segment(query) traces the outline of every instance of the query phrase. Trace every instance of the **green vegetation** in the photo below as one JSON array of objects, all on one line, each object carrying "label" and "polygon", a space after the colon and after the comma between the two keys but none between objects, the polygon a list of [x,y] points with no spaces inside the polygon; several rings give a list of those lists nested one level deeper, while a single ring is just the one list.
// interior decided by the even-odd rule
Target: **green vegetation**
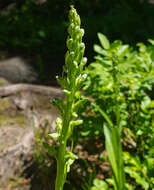
[{"label": "green vegetation", "polygon": [[[93,61],[85,68],[86,60],[84,56],[85,47],[82,41],[84,31],[81,27],[80,17],[72,6],[69,15],[69,24],[66,18],[68,11],[68,1],[48,1],[42,5],[38,5],[34,0],[30,0],[22,3],[18,8],[13,9],[9,12],[5,11],[0,16],[1,25],[0,32],[0,46],[9,52],[10,49],[34,59],[36,69],[41,79],[46,80],[49,76],[45,74],[55,65],[49,63],[51,59],[57,63],[63,60],[63,54],[65,50],[64,44],[66,31],[64,30],[68,24],[67,52],[65,56],[65,63],[61,77],[57,77],[57,80],[63,90],[65,97],[64,99],[55,99],[51,102],[56,107],[60,114],[56,121],[57,127],[55,133],[51,133],[47,122],[40,130],[35,132],[36,145],[35,160],[39,166],[37,173],[42,184],[41,188],[50,189],[52,185],[51,181],[55,177],[51,173],[55,173],[53,166],[56,159],[57,169],[55,184],[55,190],[74,190],[78,189],[87,190],[154,190],[154,103],[153,96],[154,74],[154,44],[153,21],[153,9],[154,5],[150,4],[146,1],[141,2],[136,0],[125,1],[105,0],[103,6],[101,0],[93,1],[89,2],[85,0],[78,0],[71,1],[78,8],[83,19],[83,25],[86,30],[85,39],[87,46],[86,54],[91,62],[93,56],[92,47],[93,43],[96,54]],[[2,116],[0,123],[5,119],[10,122],[17,121],[21,124],[26,121],[22,117],[16,118],[5,118]],[[10,106],[7,101],[4,101],[4,105],[0,110],[6,109]],[[100,31],[97,36],[100,44],[96,45],[96,33]],[[81,146],[77,153],[74,148],[79,145]],[[96,142],[100,151],[95,150]],[[75,168],[70,167],[74,162]],[[60,64],[57,69],[61,68],[62,64]],[[86,154],[82,157],[80,153]],[[96,162],[89,162],[94,159]],[[145,43],[139,43],[140,40]],[[11,38],[7,37],[11,34]],[[107,35],[111,41],[108,40]]]},{"label": "green vegetation", "polygon": [[[154,153],[152,148],[154,136],[153,119],[153,102],[150,97],[150,93],[154,80],[154,69],[153,64],[154,50],[153,41],[149,40],[151,45],[147,46],[141,43],[136,44],[139,49],[135,50],[128,45],[123,45],[121,41],[117,40],[112,43],[102,34],[98,32],[98,37],[101,45],[94,45],[94,50],[96,51],[95,62],[91,63],[85,72],[87,74],[82,74],[84,65],[83,58],[84,46],[80,44],[83,36],[83,32],[80,28],[80,20],[74,8],[71,8],[69,17],[70,25],[68,30],[69,34],[67,41],[68,52],[66,54],[65,64],[62,77],[57,77],[58,81],[63,89],[66,96],[66,100],[53,100],[62,117],[57,119],[57,133],[49,134],[54,141],[52,147],[47,147],[51,153],[55,155],[57,162],[57,173],[55,189],[62,190],[66,179],[66,175],[70,170],[70,166],[77,157],[73,153],[73,144],[78,142],[79,137],[88,135],[87,138],[91,138],[90,133],[95,130],[94,136],[105,136],[106,145],[106,149],[112,170],[113,179],[108,178],[101,181],[94,179],[93,186],[89,189],[109,189],[122,190],[127,189],[129,190],[138,188],[148,190],[152,189],[154,185],[153,171]],[[85,83],[84,92],[82,96],[79,91],[86,75],[88,76]],[[70,150],[66,151],[67,142],[71,136],[72,144]],[[121,138],[123,146],[123,154],[122,151]],[[125,182],[125,177],[124,170],[126,174],[126,185]],[[123,157],[124,158],[125,168],[123,165]],[[80,116],[83,120],[77,120]],[[81,127],[73,127],[80,124]]]},{"label": "green vegetation", "polygon": [[53,147],[53,153],[56,158],[57,162],[57,174],[56,179],[55,190],[63,190],[64,182],[65,184],[67,174],[70,170],[71,165],[77,157],[73,152],[73,140],[72,142],[70,151],[66,151],[67,142],[69,138],[73,132],[74,128],[82,123],[82,120],[76,119],[78,117],[77,113],[78,109],[84,100],[81,96],[79,91],[87,75],[83,73],[83,68],[86,63],[86,58],[82,56],[84,55],[85,46],[83,42],[82,43],[82,38],[84,34],[84,30],[80,28],[80,22],[81,24],[80,18],[75,9],[72,6],[69,15],[69,20],[70,24],[68,30],[69,35],[67,40],[67,44],[68,50],[66,54],[65,61],[65,65],[63,69],[63,73],[62,77],[56,77],[59,83],[63,89],[66,99],[65,100],[55,99],[53,100],[53,104],[57,107],[60,113],[61,118],[57,118],[57,133],[53,133],[49,135],[52,139],[56,140],[58,144],[58,148],[55,148],[53,143],[52,148],[48,147],[50,152]]},{"label": "green vegetation", "polygon": [[[152,173],[154,172],[153,168],[154,158],[154,151],[153,147],[154,143],[153,102],[152,97],[150,97],[154,80],[154,67],[153,60],[154,51],[153,40],[148,41],[152,44],[147,46],[141,43],[136,44],[139,49],[135,50],[128,45],[123,45],[121,41],[115,41],[111,44],[105,36],[98,32],[98,37],[102,46],[94,45],[94,50],[98,53],[95,57],[96,61],[90,64],[87,70],[88,76],[85,89],[87,96],[91,97],[95,103],[90,103],[91,111],[97,113],[94,119],[87,117],[86,120],[90,124],[86,130],[89,131],[92,127],[98,135],[103,135],[102,126],[102,122],[106,129],[106,123],[110,124],[106,118],[109,117],[112,122],[119,129],[119,133],[122,134],[122,139],[124,150],[125,172],[127,175],[127,188],[130,189],[152,189],[154,185],[154,179]],[[116,146],[116,143],[112,141],[108,141],[107,150],[112,147]],[[112,155],[112,162],[109,155],[112,154],[108,152],[109,159],[113,168],[114,158]],[[106,138],[107,136],[107,131],[104,131]],[[99,105],[99,110],[95,105]],[[100,121],[98,129],[98,122],[94,121]],[[118,148],[115,152],[118,153]],[[101,118],[102,114],[104,118]],[[120,159],[118,159],[119,163]],[[88,109],[89,111],[89,104]]]}]

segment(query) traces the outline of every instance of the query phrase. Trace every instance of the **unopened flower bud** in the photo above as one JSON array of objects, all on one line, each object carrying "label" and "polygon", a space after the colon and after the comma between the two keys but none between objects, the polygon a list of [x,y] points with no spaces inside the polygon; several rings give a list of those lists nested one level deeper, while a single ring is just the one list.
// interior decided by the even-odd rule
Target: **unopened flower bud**
[{"label": "unopened flower bud", "polygon": [[75,61],[73,61],[73,64],[77,70],[78,67],[78,63]]},{"label": "unopened flower bud", "polygon": [[72,127],[80,125],[83,123],[83,120],[77,120],[75,121],[71,121],[70,124]]},{"label": "unopened flower bud", "polygon": [[71,23],[68,29],[68,32],[71,37],[72,35],[72,34],[74,31],[75,26],[73,22],[72,25]]},{"label": "unopened flower bud", "polygon": [[71,92],[65,89],[63,91],[66,95],[70,95],[71,93]]},{"label": "unopened flower bud", "polygon": [[67,41],[67,46],[69,50],[71,50],[73,45],[73,39],[72,38],[68,38]]},{"label": "unopened flower bud", "polygon": [[83,38],[84,34],[84,29],[80,29],[80,33],[82,36]]},{"label": "unopened flower bud", "polygon": [[48,135],[53,139],[56,140],[59,138],[59,134],[57,133],[52,133]]}]

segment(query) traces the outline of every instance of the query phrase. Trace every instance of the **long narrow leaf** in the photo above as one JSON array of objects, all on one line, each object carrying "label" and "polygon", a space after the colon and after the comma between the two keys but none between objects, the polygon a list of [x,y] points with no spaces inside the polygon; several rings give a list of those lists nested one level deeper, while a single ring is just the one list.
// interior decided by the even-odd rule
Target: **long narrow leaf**
[{"label": "long narrow leaf", "polygon": [[91,103],[102,116],[106,121],[108,125],[104,125],[104,131],[106,144],[106,148],[113,173],[113,175],[115,183],[115,190],[125,190],[125,177],[123,161],[122,149],[122,145],[120,139],[119,129],[113,126],[113,124],[110,118],[96,103]]},{"label": "long narrow leaf", "polygon": [[106,148],[108,155],[108,156],[111,166],[113,173],[114,178],[116,186],[116,190],[124,190],[125,188],[125,178],[123,162],[122,155],[122,148],[120,138],[120,136],[117,128],[113,127],[112,128],[107,125],[104,126],[104,131],[106,143]]}]

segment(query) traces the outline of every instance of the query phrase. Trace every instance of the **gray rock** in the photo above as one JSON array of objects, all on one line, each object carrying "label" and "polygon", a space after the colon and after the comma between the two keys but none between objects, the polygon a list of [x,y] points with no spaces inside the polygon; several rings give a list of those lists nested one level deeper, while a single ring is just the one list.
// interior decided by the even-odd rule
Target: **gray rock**
[{"label": "gray rock", "polygon": [[0,77],[4,78],[10,82],[13,83],[33,83],[37,82],[37,74],[33,71],[32,67],[21,58],[19,57],[15,57],[13,58],[8,59],[1,61],[0,62]]},{"label": "gray rock", "polygon": [[25,179],[23,173],[26,168],[25,162],[33,158],[33,153],[35,146],[34,131],[41,128],[41,126],[45,126],[47,120],[48,122],[48,126],[51,131],[55,131],[56,124],[55,121],[58,115],[56,108],[52,107],[49,101],[50,97],[37,94],[27,91],[28,92],[22,91],[15,95],[7,97],[0,98],[0,190],[14,189],[21,190],[31,190],[31,185],[30,183],[23,185]]},{"label": "gray rock", "polygon": [[[13,178],[18,177],[19,173],[21,173],[24,168],[23,164],[26,158],[30,153],[34,144],[34,136],[32,131],[26,132],[26,133],[22,138],[20,142],[11,146],[1,153],[0,154],[0,178],[1,186],[6,185],[6,181],[9,179]],[[16,130],[15,127],[14,130]],[[17,132],[16,133],[17,135]]]}]

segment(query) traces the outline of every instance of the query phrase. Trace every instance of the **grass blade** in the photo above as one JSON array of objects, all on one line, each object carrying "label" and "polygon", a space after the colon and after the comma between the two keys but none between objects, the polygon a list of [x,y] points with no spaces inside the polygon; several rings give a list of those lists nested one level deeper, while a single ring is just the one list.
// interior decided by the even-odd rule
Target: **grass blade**
[{"label": "grass blade", "polygon": [[125,188],[125,179],[124,168],[122,154],[122,147],[120,139],[120,136],[117,128],[113,127],[112,128],[107,125],[104,126],[104,131],[106,143],[106,148],[108,155],[108,156],[111,166],[113,173],[113,175],[115,183],[115,189],[118,190],[124,190]]}]

